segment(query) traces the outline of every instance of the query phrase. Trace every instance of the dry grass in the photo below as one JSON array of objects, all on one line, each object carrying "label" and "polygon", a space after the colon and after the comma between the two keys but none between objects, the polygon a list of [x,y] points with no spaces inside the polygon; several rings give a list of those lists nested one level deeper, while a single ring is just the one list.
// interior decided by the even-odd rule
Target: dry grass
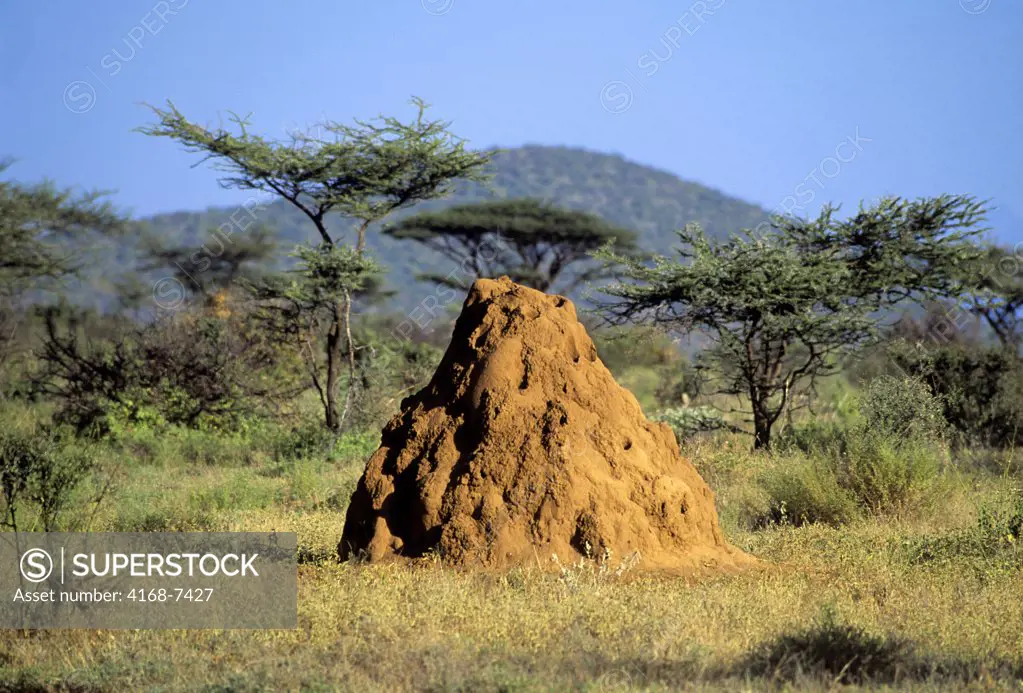
[{"label": "dry grass", "polygon": [[840,685],[927,690],[1020,690],[1023,663],[1023,575],[971,557],[916,565],[905,548],[919,536],[956,531],[975,522],[977,501],[1011,479],[958,480],[936,511],[914,517],[860,520],[840,528],[813,526],[741,530],[733,511],[751,491],[753,468],[766,462],[720,446],[698,462],[717,489],[732,541],[765,560],[770,567],[741,575],[690,580],[608,575],[588,565],[563,575],[523,569],[504,575],[459,572],[433,565],[401,566],[338,565],[330,560],[344,517],[333,489],[346,488],[358,473],[357,466],[322,465],[305,469],[178,467],[134,473],[101,522],[129,524],[137,507],[148,506],[154,516],[186,520],[199,510],[218,529],[296,531],[313,560],[299,567],[299,629],[291,631],[90,631],[0,632],[0,690],[432,690],[436,691],[831,690]]}]

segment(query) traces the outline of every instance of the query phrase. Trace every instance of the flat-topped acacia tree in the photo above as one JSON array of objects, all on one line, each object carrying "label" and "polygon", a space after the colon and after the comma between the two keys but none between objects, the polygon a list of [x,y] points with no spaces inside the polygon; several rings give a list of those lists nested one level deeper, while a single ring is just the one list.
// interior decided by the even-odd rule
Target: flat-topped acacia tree
[{"label": "flat-topped acacia tree", "polygon": [[[355,351],[351,327],[352,297],[379,268],[365,253],[368,227],[395,212],[423,200],[445,197],[459,179],[483,180],[490,154],[471,150],[448,130],[450,123],[426,118],[427,103],[414,97],[417,117],[408,123],[389,116],[346,124],[328,120],[317,124],[306,133],[290,133],[284,140],[265,138],[249,131],[250,119],[231,114],[231,129],[205,127],[188,120],[170,101],[165,108],[151,107],[158,122],[138,129],[145,135],[173,138],[188,151],[201,154],[225,175],[220,180],[222,187],[257,191],[284,200],[302,212],[315,227],[319,243],[299,251],[302,282],[290,286],[288,298],[304,312],[322,314],[327,326],[325,345],[326,376],[317,378],[317,366],[311,363],[313,379],[323,402],[327,428],[340,430],[349,410],[357,383]],[[340,231],[328,228],[328,216],[337,213],[352,221],[355,242],[342,243]],[[339,402],[340,375],[346,360],[349,374],[344,403]]]},{"label": "flat-topped acacia tree", "polygon": [[[142,260],[139,267],[141,271],[165,270],[170,272],[186,290],[208,302],[213,301],[218,293],[248,281],[254,281],[259,277],[270,272],[269,264],[278,252],[274,231],[266,226],[256,225],[241,239],[232,239],[226,244],[222,244],[219,253],[204,252],[195,263],[196,251],[194,244],[170,246],[163,244],[160,238],[150,234],[144,237],[141,248]],[[189,265],[195,265],[191,272],[183,268]]]},{"label": "flat-topped acacia tree", "polygon": [[[568,281],[561,281],[556,290],[567,292],[584,282],[606,276],[607,268],[592,258],[592,253],[610,243],[618,252],[632,256],[637,253],[635,232],[613,225],[595,215],[586,212],[561,208],[529,197],[467,204],[412,216],[384,229],[384,233],[394,238],[415,241],[451,259],[474,277],[496,277],[507,275],[515,282],[546,292],[554,290],[559,281],[570,275]],[[423,279],[450,286],[463,286],[463,282],[445,275],[422,275]]]},{"label": "flat-topped acacia tree", "polygon": [[741,232],[726,240],[709,239],[696,224],[679,231],[678,259],[659,258],[649,265],[605,251],[597,255],[622,268],[617,281],[601,290],[608,296],[599,309],[610,322],[648,321],[685,332],[697,331],[712,340],[712,348],[704,354],[717,385],[716,393],[738,397],[753,423],[754,448],[770,448],[772,429],[798,389],[838,370],[839,358],[876,340],[885,311],[903,300],[920,301],[959,296],[969,285],[964,274],[979,258],[975,238],[983,232],[984,206],[969,196],[944,196],[914,200],[887,198],[843,220],[836,218],[836,207],[827,206],[816,219],[774,218],[771,233]]}]

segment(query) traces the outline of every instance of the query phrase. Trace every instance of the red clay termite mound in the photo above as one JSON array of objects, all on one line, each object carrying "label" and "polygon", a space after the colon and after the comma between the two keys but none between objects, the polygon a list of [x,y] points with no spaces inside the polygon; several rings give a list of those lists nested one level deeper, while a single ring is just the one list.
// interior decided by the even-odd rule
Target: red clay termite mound
[{"label": "red clay termite mound", "polygon": [[530,564],[551,567],[553,553],[565,564],[583,555],[621,559],[635,555],[636,569],[688,574],[704,568],[727,569],[752,560],[726,542],[720,530],[711,491],[680,450],[668,425],[647,421],[634,395],[618,385],[600,359],[571,302],[560,296],[547,295],[504,279],[475,281],[457,321],[450,346],[428,386],[402,402],[402,411],[383,430],[381,446],[372,457],[352,497],[338,550],[342,560],[361,555],[372,561],[420,557],[431,551],[447,564],[496,568]]}]

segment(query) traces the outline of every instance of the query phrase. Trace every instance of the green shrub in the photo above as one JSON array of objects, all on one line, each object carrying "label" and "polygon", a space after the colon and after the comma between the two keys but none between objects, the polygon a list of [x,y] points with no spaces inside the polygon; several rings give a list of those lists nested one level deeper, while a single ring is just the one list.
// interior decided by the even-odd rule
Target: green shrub
[{"label": "green shrub", "polygon": [[136,463],[161,468],[184,464],[196,466],[227,467],[249,466],[261,462],[265,454],[265,442],[256,435],[197,430],[176,426],[158,429],[140,426],[125,433],[113,443],[114,448],[123,451],[124,456]]},{"label": "green shrub", "polygon": [[379,444],[379,433],[374,431],[345,433],[339,436],[329,431],[318,420],[293,425],[280,425],[262,421],[242,431],[224,432],[188,429],[180,426],[170,426],[161,429],[137,427],[121,436],[114,444],[115,449],[134,462],[155,467],[175,466],[181,464],[218,467],[245,467],[258,466],[271,462],[283,463],[297,460],[366,461]]},{"label": "green shrub", "polygon": [[360,350],[358,360],[362,384],[356,393],[354,407],[345,426],[350,430],[380,430],[387,421],[398,412],[402,399],[419,390],[428,383],[444,354],[440,348],[429,343],[395,339],[392,334],[382,334],[367,330],[362,339],[366,340],[367,346]]},{"label": "green shrub", "polygon": [[334,442],[334,434],[325,428],[320,418],[313,420],[305,420],[293,425],[280,425],[264,422],[247,433],[245,437],[251,447],[260,451],[266,456],[276,461],[310,458],[322,458],[329,453]]},{"label": "green shrub", "polygon": [[335,442],[330,455],[331,459],[342,461],[353,461],[364,465],[380,445],[380,433],[376,431],[366,431],[364,432],[352,432],[341,435]]},{"label": "green shrub", "polygon": [[837,460],[836,471],[841,486],[850,491],[860,506],[872,513],[880,515],[912,509],[922,502],[938,480],[942,467],[941,453],[935,445],[913,438],[898,442],[894,437],[865,429],[848,441],[845,454]]},{"label": "green shrub", "polygon": [[173,425],[202,430],[238,431],[252,416],[273,414],[278,404],[307,388],[307,383],[297,373],[299,365],[295,354],[270,341],[246,312],[221,314],[198,305],[145,324],[122,320],[100,335],[92,334],[81,315],[55,309],[47,310],[38,371],[34,377],[37,389],[57,402],[56,419],[94,437],[121,436],[141,427],[160,428]]},{"label": "green shrub", "polygon": [[942,440],[947,433],[949,423],[945,420],[942,399],[933,395],[927,383],[916,377],[897,377],[882,375],[869,382],[861,398],[860,406],[865,431],[895,444],[908,439],[935,441]]},{"label": "green shrub", "polygon": [[900,513],[919,507],[934,490],[948,459],[948,450],[944,441],[947,425],[943,418],[941,401],[931,394],[927,385],[918,379],[881,376],[871,381],[859,397],[859,415],[845,422],[815,421],[787,429],[778,441],[778,449],[789,458],[766,475],[762,482],[770,499],[770,520],[795,524],[811,522],[839,524],[850,519],[858,509],[876,515]]},{"label": "green shrub", "polygon": [[851,429],[838,462],[839,481],[853,493],[860,505],[875,514],[898,512],[911,508],[921,502],[937,480],[947,459],[945,439],[949,427],[944,418],[942,400],[931,394],[927,384],[916,378],[881,375],[867,385],[860,402],[862,421]]},{"label": "green shrub", "polygon": [[704,406],[696,407],[679,407],[666,409],[653,416],[653,420],[665,422],[671,427],[680,443],[698,433],[716,431],[725,427],[725,422],[720,413],[711,407]]},{"label": "green shrub", "polygon": [[962,344],[954,344],[930,349],[897,341],[889,349],[889,354],[897,366],[907,373],[925,382],[942,403],[943,415],[956,434],[954,442],[961,446],[977,445],[1002,448],[1015,446],[1023,442],[1023,366],[1018,355],[1001,348]]},{"label": "green shrub", "polygon": [[594,325],[590,331],[601,360],[620,384],[631,391],[646,411],[680,406],[700,392],[701,376],[690,360],[666,331],[655,326],[639,325],[624,325],[616,326]]},{"label": "green shrub", "polygon": [[774,445],[774,449],[780,453],[797,452],[813,456],[822,456],[840,454],[845,450],[851,427],[860,419],[855,418],[852,423],[845,421],[827,420],[814,418],[793,426],[788,426],[780,434]]},{"label": "green shrub", "polygon": [[797,526],[815,523],[837,526],[852,520],[858,513],[857,503],[851,492],[840,484],[832,464],[827,460],[814,461],[800,455],[793,455],[782,460],[763,475],[762,484],[769,498],[767,513],[754,518],[752,522],[753,526],[764,526],[770,524],[789,524]]},{"label": "green shrub", "polygon": [[[0,492],[2,496],[0,522],[12,530],[29,531],[33,530],[56,531],[68,512],[74,508],[75,495],[92,476],[97,467],[97,459],[91,446],[77,441],[64,429],[42,426],[25,428],[19,427],[0,431]],[[101,492],[88,500],[98,503],[105,495]]]}]

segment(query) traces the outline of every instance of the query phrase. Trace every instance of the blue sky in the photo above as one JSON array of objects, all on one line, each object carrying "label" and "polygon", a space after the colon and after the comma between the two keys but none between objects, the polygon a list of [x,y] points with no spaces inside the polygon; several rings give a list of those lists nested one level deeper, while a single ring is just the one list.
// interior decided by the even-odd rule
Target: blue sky
[{"label": "blue sky", "polygon": [[8,0],[1,9],[0,152],[20,159],[11,174],[27,181],[47,176],[62,183],[114,190],[113,201],[137,215],[234,203],[244,196],[218,187],[215,176],[167,139],[150,139],[131,131],[151,117],[139,103],[172,100],[191,118],[211,124],[228,109],[251,114],[256,126],[270,136],[327,117],[340,120],[386,114],[412,115],[406,100],[416,94],[433,103],[433,114],[453,121],[453,131],[476,145],[564,144],[617,153],[774,209],[811,213],[828,200],[850,205],[885,194],[915,196],[960,191],[995,200],[1002,237],[1023,238],[1007,227],[1023,219],[1023,141],[1016,127],[1023,112],[1023,4],[1015,0],[892,0],[754,2],[747,0],[604,2],[594,0],[391,0],[379,2],[220,0],[110,0],[94,2]]}]

